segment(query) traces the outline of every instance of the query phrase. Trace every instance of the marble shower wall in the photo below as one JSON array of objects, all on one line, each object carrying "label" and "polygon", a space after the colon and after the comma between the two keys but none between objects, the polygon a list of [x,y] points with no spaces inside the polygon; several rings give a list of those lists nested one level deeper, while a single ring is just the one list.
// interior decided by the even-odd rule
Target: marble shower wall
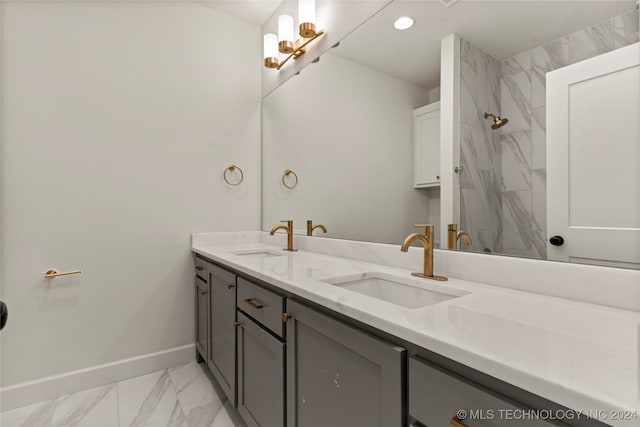
[{"label": "marble shower wall", "polygon": [[500,130],[492,130],[483,116],[485,111],[499,113],[501,98],[500,94],[501,62],[463,40],[461,40],[460,74],[461,78],[460,109],[461,124],[460,141],[460,162],[463,166],[461,177],[460,229],[467,231],[471,235],[473,242],[471,250],[502,253],[501,216],[501,145]]},{"label": "marble shower wall", "polygon": [[501,96],[499,114],[509,118],[509,124],[502,128],[501,145],[502,194],[499,198],[501,202],[502,251],[507,254],[546,259],[546,73],[551,71],[639,41],[639,13],[634,9],[625,13],[547,44],[502,61],[500,92]]}]

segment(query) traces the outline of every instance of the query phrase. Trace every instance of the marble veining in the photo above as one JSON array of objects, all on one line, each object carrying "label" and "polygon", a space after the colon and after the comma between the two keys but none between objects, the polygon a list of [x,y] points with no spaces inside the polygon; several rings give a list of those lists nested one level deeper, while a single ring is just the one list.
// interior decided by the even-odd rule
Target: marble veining
[{"label": "marble veining", "polygon": [[508,253],[517,253],[509,250],[517,250],[519,255],[529,254],[527,256],[533,256],[530,252],[532,243],[532,229],[530,225],[531,221],[531,190],[524,191],[506,191],[502,193],[503,233],[503,249]]},{"label": "marble veining", "polygon": [[614,21],[615,39],[614,49],[615,49],[629,45],[640,41],[640,15],[637,10],[631,10],[624,14],[617,16]]},{"label": "marble veining", "polygon": [[[461,175],[461,209],[460,228],[470,233],[473,243],[470,249],[478,251],[489,250],[493,252],[501,252],[500,229],[501,225],[499,205],[501,205],[499,188],[502,172],[500,131],[491,129],[483,115],[487,112],[499,113],[500,95],[500,77],[501,63],[497,60],[465,40],[461,40],[461,92],[460,109],[461,121],[460,158],[464,169]],[[520,66],[515,60],[513,67]]]},{"label": "marble veining", "polygon": [[527,190],[531,189],[531,132],[526,131],[508,134],[502,136],[502,188],[504,191]]},{"label": "marble veining", "polygon": [[117,399],[116,384],[109,385],[75,393],[62,397],[57,401],[52,420],[52,427],[61,427],[66,426],[70,427],[81,426],[110,427],[118,424],[117,409]]},{"label": "marble veining", "polygon": [[4,427],[50,427],[56,403],[56,399],[48,401],[34,404],[24,407],[0,413],[0,425]]},{"label": "marble veining", "polygon": [[135,426],[156,427],[240,427],[245,425],[237,417],[223,393],[216,389],[215,383],[196,362],[111,384],[70,394],[59,398],[0,413],[0,426],[5,427],[123,427]]},{"label": "marble veining", "polygon": [[574,63],[586,59],[608,52],[614,49],[614,18],[569,35],[569,41],[570,63]]}]

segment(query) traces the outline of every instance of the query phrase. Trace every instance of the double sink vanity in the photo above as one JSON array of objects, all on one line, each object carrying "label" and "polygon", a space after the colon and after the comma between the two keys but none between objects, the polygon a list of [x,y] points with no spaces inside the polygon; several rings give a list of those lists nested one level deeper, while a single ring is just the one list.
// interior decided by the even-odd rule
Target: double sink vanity
[{"label": "double sink vanity", "polygon": [[[447,281],[428,280],[411,274],[423,261],[423,248],[412,248],[404,255],[397,246],[295,236],[296,251],[283,250],[285,236],[263,232],[194,234],[192,242],[196,272],[196,343],[198,360],[205,362],[230,401],[248,426],[430,426],[640,426],[637,356],[637,338],[640,313],[458,279],[453,276]],[[402,256],[412,269],[398,268]],[[435,272],[442,268],[436,255]]]}]

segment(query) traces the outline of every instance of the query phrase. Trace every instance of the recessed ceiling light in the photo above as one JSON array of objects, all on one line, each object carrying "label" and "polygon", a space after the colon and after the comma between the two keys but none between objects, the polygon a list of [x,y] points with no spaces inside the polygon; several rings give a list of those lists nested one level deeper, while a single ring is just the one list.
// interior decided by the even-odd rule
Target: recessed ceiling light
[{"label": "recessed ceiling light", "polygon": [[394,28],[398,30],[404,30],[408,29],[413,26],[414,22],[413,18],[408,17],[404,16],[406,17],[401,17],[397,19],[394,23]]}]

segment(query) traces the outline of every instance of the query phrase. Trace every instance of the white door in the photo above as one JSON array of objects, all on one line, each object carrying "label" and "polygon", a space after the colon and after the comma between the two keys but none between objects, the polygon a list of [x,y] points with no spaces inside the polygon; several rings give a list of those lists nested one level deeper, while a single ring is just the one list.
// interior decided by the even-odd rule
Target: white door
[{"label": "white door", "polygon": [[[640,44],[635,44],[547,73],[547,175],[548,259],[633,268],[640,268]],[[559,246],[559,239],[550,239],[558,235],[565,241]]]}]

